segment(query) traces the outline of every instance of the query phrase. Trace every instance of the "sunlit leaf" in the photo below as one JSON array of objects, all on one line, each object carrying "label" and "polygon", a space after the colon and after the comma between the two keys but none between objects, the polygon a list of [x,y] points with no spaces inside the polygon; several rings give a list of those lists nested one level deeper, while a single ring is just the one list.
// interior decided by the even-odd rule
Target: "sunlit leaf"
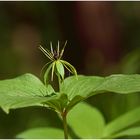
[{"label": "sunlit leaf", "polygon": [[[69,99],[70,100],[74,99],[75,96],[80,96],[84,98],[85,99],[91,96],[101,93],[109,92],[122,94],[126,94],[140,92],[140,76],[139,74],[127,75],[119,74],[115,74],[117,75],[106,76],[108,77],[90,76],[78,76],[78,80],[73,76],[70,77],[65,79],[61,86],[61,88],[60,92],[67,94]],[[82,98],[81,100],[83,100]],[[80,100],[79,101],[80,103]]]},{"label": "sunlit leaf", "polygon": [[42,103],[50,100],[56,98],[54,97],[45,97],[53,92],[52,89],[50,91],[50,87],[52,86],[47,86],[49,87],[47,90],[47,87],[43,85],[43,83],[35,76],[31,74],[25,74],[23,75],[13,79],[3,80],[0,81],[0,105],[3,109],[5,111],[8,113],[9,109],[13,109],[18,108],[32,106],[43,106],[43,104]]},{"label": "sunlit leaf", "polygon": [[94,91],[94,88],[95,90],[97,86],[98,86],[103,82],[104,78],[100,77],[88,76],[78,76],[78,80],[74,77],[76,76],[72,76],[70,77],[65,79],[61,86],[60,92],[65,93],[67,94],[70,100],[74,98],[74,97],[78,95],[83,97],[87,97],[90,93]]}]

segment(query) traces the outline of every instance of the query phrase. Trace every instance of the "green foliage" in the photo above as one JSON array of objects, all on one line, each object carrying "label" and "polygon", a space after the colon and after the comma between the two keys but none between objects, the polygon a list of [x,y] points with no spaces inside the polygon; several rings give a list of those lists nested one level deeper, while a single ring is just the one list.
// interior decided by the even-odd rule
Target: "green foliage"
[{"label": "green foliage", "polygon": [[60,75],[63,80],[64,78],[64,69],[63,65],[60,61],[56,61],[56,66],[58,74]]},{"label": "green foliage", "polygon": [[19,77],[12,79],[8,80],[4,80],[0,81],[0,105],[8,114],[9,109],[13,108],[17,108],[30,106],[41,105],[40,103],[45,101],[48,100],[46,97],[43,96],[47,95],[46,89],[40,80],[36,77],[30,74],[26,74]]},{"label": "green foliage", "polygon": [[[0,105],[3,110],[7,113],[9,112],[9,109],[13,109],[31,106],[40,106],[48,108],[53,110],[58,113],[58,116],[67,115],[70,110],[72,110],[68,116],[68,123],[77,136],[81,138],[114,138],[122,136],[135,135],[139,135],[139,127],[128,128],[140,121],[140,108],[137,108],[123,115],[109,123],[109,124],[105,125],[104,119],[101,113],[95,108],[87,104],[83,103],[77,105],[80,102],[94,95],[109,92],[122,94],[126,94],[140,92],[140,75],[138,74],[128,75],[118,74],[105,77],[93,76],[86,76],[78,75],[77,78],[75,76],[71,76],[60,82],[60,88],[59,92],[55,92],[52,86],[46,83],[44,84],[35,76],[31,74],[25,74],[14,79],[4,80],[0,80]],[[61,130],[57,129],[49,128],[43,128],[37,129],[35,129],[26,131],[18,136],[26,138],[55,138],[52,135],[53,133],[56,134],[56,138],[61,138]],[[59,62],[56,61],[52,63],[52,72],[56,65],[56,67],[58,76],[61,76],[62,79],[64,72],[63,65]],[[46,79],[48,75],[48,70],[45,76]],[[36,135],[33,137],[34,132]],[[74,108],[76,104],[77,106]]]},{"label": "green foliage", "polygon": [[139,74],[127,75],[119,74],[115,74],[117,75],[106,76],[108,77],[90,76],[78,76],[78,80],[74,79],[76,78],[72,76],[68,78],[66,78],[64,82],[61,86],[61,92],[65,93],[68,95],[69,99],[73,99],[75,96],[79,95],[86,98],[87,97],[97,94],[107,92],[111,92],[123,94],[126,94],[138,92],[140,91],[140,76]]},{"label": "green foliage", "polygon": [[140,57],[140,49],[138,48],[139,49],[132,50],[125,56],[124,57],[121,62],[120,64],[121,72],[127,74],[139,73],[140,71],[140,63],[139,65]]},{"label": "green foliage", "polygon": [[61,129],[55,128],[43,127],[41,128],[33,128],[20,133],[20,134],[17,135],[16,138],[32,139],[63,139],[63,130]]},{"label": "green foliage", "polygon": [[79,103],[79,104],[75,106],[76,107],[72,109],[68,115],[68,122],[69,126],[73,129],[76,134],[77,135],[81,138],[100,138],[103,134],[103,132],[105,124],[104,118],[100,112],[95,108],[86,103]]},{"label": "green foliage", "polygon": [[[108,124],[105,128],[104,133],[104,137],[109,137],[107,136],[115,137],[122,136],[124,134],[125,136],[125,134],[129,135],[126,133],[130,131],[129,129],[127,130],[123,130],[125,129],[136,123],[140,121],[140,107],[139,107],[131,111],[128,111],[130,112],[123,114],[125,115],[122,115]],[[139,128],[137,131],[140,130]],[[123,132],[120,132],[121,131]],[[134,133],[133,134],[134,136]]]},{"label": "green foliage", "polygon": [[64,65],[66,69],[77,77],[77,72],[75,68],[74,69],[74,65],[73,67],[69,62],[62,60],[59,61]]},{"label": "green foliage", "polygon": [[[137,108],[124,114],[112,121],[107,124],[105,124],[105,121],[103,116],[98,109],[95,108],[91,106],[86,103],[79,103],[76,107],[72,109],[68,116],[68,123],[77,135],[81,138],[117,138],[125,136],[133,136],[140,135],[140,128],[139,126],[135,126],[136,123],[140,121],[140,107]],[[130,127],[133,125],[133,126],[131,129]],[[85,128],[87,129],[82,129]]]},{"label": "green foliage", "polygon": [[[53,63],[52,64],[51,63],[45,72],[44,75],[44,81],[45,85],[47,85],[49,80],[49,73],[52,67]],[[44,66],[43,68],[44,68],[50,63],[48,63],[45,65]],[[42,68],[42,70],[43,70],[43,69]]]},{"label": "green foliage", "polygon": [[78,76],[78,80],[74,77],[76,76],[73,76],[66,78],[63,83],[62,83],[60,88],[60,92],[63,93],[67,94],[69,99],[70,100],[74,99],[75,96],[80,96],[84,98],[87,98],[91,92],[94,92],[97,87],[101,85],[104,79],[103,77],[91,76]]},{"label": "green foliage", "polygon": [[[52,43],[51,41],[50,43],[51,50],[50,52],[47,48],[43,48],[40,44],[39,48],[50,61],[51,62],[46,63],[43,68],[42,70],[48,66],[48,67],[45,72],[44,75],[44,80],[45,86],[48,82],[48,76],[51,69],[51,81],[53,81],[54,73],[58,76],[59,82],[61,77],[62,81],[64,80],[65,70],[64,72],[64,67],[71,73],[75,75],[76,77],[77,75],[76,69],[68,62],[63,60],[61,60],[61,59],[63,55],[65,47],[67,43],[67,40],[65,43],[62,50],[60,52],[59,46],[59,42],[58,40],[57,49],[58,50],[53,50]],[[49,67],[48,65],[49,63]]]},{"label": "green foliage", "polygon": [[[112,121],[107,124],[105,124],[105,121],[103,116],[98,109],[86,103],[82,102],[83,103],[80,103],[73,108],[68,115],[68,124],[75,133],[79,138],[92,138],[90,139],[97,138],[118,138],[126,136],[133,136],[140,135],[140,127],[135,125],[139,120],[140,122],[140,107],[139,107],[134,110],[128,112],[124,114]],[[17,138],[28,138],[26,139],[33,138],[63,138],[63,134],[61,129],[51,128],[47,127],[49,128],[35,128],[27,130],[17,135]],[[133,125],[133,126],[131,129],[130,127]],[[70,136],[73,138],[75,137]]]},{"label": "green foliage", "polygon": [[133,127],[128,129],[127,129],[123,131],[120,131],[120,132],[113,135],[112,137],[117,138],[127,136],[140,136],[140,127]]},{"label": "green foliage", "polygon": [[[23,75],[13,79],[5,80],[0,81],[0,105],[5,112],[8,113],[9,111],[9,109],[14,109],[23,107],[34,106],[44,106],[44,102],[47,103],[50,99],[54,99],[58,100],[59,97],[54,96],[54,92],[53,88],[49,84],[47,87],[43,85],[43,83],[35,76],[31,74],[25,74]],[[49,97],[47,97],[51,95],[52,94],[53,96]]]},{"label": "green foliage", "polygon": [[[133,75],[120,75],[122,74],[107,76],[109,77],[87,76],[78,76],[78,80],[73,76],[70,77],[65,79],[60,88],[60,93],[55,93],[55,92],[51,86],[52,85],[46,86],[44,86],[42,82],[36,77],[31,74],[25,74],[21,76],[13,79],[0,81],[0,105],[7,113],[9,109],[13,109],[18,108],[29,106],[39,105],[43,106],[45,104],[51,104],[51,108],[53,108],[59,112],[63,110],[64,108],[68,109],[68,111],[75,105],[79,102],[93,95],[106,92],[111,92],[125,94],[139,92],[140,90],[140,75],[137,74]],[[60,108],[60,104],[64,104],[62,108],[62,105]]]},{"label": "green foliage", "polygon": [[[68,102],[68,99],[66,94],[56,93],[58,94],[54,97],[56,98],[53,98],[47,101],[48,102],[43,102],[44,105],[48,105],[45,107],[49,107],[48,108],[53,110],[56,111],[56,112],[61,114],[63,111]],[[50,96],[49,98],[51,98]]]},{"label": "green foliage", "polygon": [[[108,77],[90,76],[78,76],[78,80],[73,76],[70,77],[65,79],[61,86],[60,92],[68,95],[68,99],[70,100],[69,107],[70,108],[71,108],[70,103],[74,101],[78,101],[75,104],[91,96],[98,94],[107,92],[111,92],[115,93],[124,94],[135,93],[140,91],[140,75],[136,74],[131,75],[115,74],[117,75],[106,76]],[[79,98],[80,96],[80,100]],[[72,105],[73,107],[73,104]]]}]

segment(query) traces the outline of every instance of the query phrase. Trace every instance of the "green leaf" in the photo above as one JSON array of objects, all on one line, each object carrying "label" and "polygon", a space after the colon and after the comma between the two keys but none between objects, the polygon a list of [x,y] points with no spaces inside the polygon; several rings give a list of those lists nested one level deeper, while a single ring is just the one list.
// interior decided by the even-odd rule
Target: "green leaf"
[{"label": "green leaf", "polygon": [[104,92],[108,91],[109,92],[113,92],[115,93],[126,94],[140,92],[140,75],[138,74],[127,75],[119,74],[115,74],[117,75],[113,75],[106,77],[105,78],[105,79],[100,87],[99,86],[96,90]]},{"label": "green leaf", "polygon": [[[122,94],[126,94],[140,92],[140,76],[139,74],[127,75],[119,74],[115,74],[117,75],[106,76],[108,77],[90,76],[83,76],[79,75],[78,78],[78,80],[73,76],[70,77],[65,79],[63,83],[61,85],[60,92],[64,93],[68,95],[68,99],[71,101],[73,100],[75,96],[80,96],[84,98],[85,99],[91,96],[101,93],[110,92]],[[79,101],[80,103],[80,100]]]},{"label": "green leaf", "polygon": [[77,77],[77,72],[75,68],[73,67],[75,66],[73,66],[68,62],[64,60],[60,60],[61,62],[62,63],[63,63],[67,70],[73,74]]},{"label": "green leaf", "polygon": [[42,82],[35,76],[31,74],[25,74],[23,75],[13,79],[3,80],[0,81],[0,105],[4,111],[8,113],[9,111],[9,109],[13,109],[18,108],[32,106],[43,106],[43,104],[42,103],[50,100],[55,98],[54,96],[52,97],[44,97],[52,93],[52,90],[50,90],[50,86],[49,86],[48,90],[46,86],[44,86]]},{"label": "green leaf", "polygon": [[49,108],[54,110],[59,113],[62,113],[65,107],[67,106],[68,102],[68,98],[66,94],[59,93],[58,92],[56,97],[51,99],[52,100],[49,100],[45,103],[44,104],[48,105]]},{"label": "green leaf", "polygon": [[69,100],[71,100],[76,96],[78,95],[83,97],[87,97],[90,93],[94,91],[94,88],[95,90],[97,86],[101,85],[101,84],[104,79],[105,78],[100,77],[92,76],[94,77],[90,76],[78,76],[78,80],[74,77],[76,76],[70,76],[70,77],[65,79],[63,83],[61,85],[60,92],[65,93],[68,95]]},{"label": "green leaf", "polygon": [[46,70],[44,74],[44,82],[46,86],[48,83],[49,73],[52,67],[53,63],[52,62]]},{"label": "green leaf", "polygon": [[53,81],[54,72],[55,68],[55,60],[52,64],[52,68],[51,75],[51,81]]},{"label": "green leaf", "polygon": [[101,113],[95,108],[86,103],[83,103],[83,102],[75,106],[75,108],[74,108],[69,112],[68,116],[67,120],[68,118],[68,123],[74,131],[78,137],[79,136],[81,138],[100,138],[102,136],[104,127],[105,124],[104,119]]},{"label": "green leaf", "polygon": [[131,51],[126,55],[122,58],[122,60],[120,64],[121,64],[120,67],[122,72],[126,74],[130,74],[137,73],[140,71],[140,63],[139,65],[140,57],[140,49],[138,48],[136,49],[135,49]]},{"label": "green leaf", "polygon": [[121,131],[134,124],[140,121],[140,107],[137,108],[124,114],[112,121],[108,124],[107,125],[104,130],[104,137],[109,137],[113,135],[114,135],[119,132],[121,133]]},{"label": "green leaf", "polygon": [[63,80],[64,78],[64,67],[62,63],[58,60],[56,62],[56,67],[57,71],[60,75]]},{"label": "green leaf", "polygon": [[68,113],[77,103],[78,103],[83,100],[84,100],[84,98],[78,95],[74,97],[69,103],[66,107],[65,109],[67,110]]},{"label": "green leaf", "polygon": [[112,136],[112,138],[116,138],[126,136],[139,136],[140,134],[140,127],[133,127],[128,129],[127,129],[123,131],[119,132]]},{"label": "green leaf", "polygon": [[47,85],[46,92],[48,96],[49,94],[49,96],[55,93],[55,92],[51,85]]},{"label": "green leaf", "polygon": [[16,138],[33,139],[63,139],[64,137],[63,130],[56,128],[49,128],[43,127],[41,128],[33,128],[25,131],[17,135]]}]

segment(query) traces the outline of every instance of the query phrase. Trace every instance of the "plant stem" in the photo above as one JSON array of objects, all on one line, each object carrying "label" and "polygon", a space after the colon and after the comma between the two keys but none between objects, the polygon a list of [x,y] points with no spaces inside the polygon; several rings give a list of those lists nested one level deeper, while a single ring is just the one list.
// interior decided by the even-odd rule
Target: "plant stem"
[{"label": "plant stem", "polygon": [[[63,123],[64,135],[64,139],[68,139],[68,134],[67,121],[67,111],[64,109],[61,114],[62,119]],[[59,85],[59,90],[60,92],[61,80],[59,73],[57,76],[58,76],[58,85],[59,83],[58,87]]]},{"label": "plant stem", "polygon": [[67,121],[67,114],[65,110],[62,114],[63,125],[64,131],[64,138],[67,139],[68,139],[68,134]]}]

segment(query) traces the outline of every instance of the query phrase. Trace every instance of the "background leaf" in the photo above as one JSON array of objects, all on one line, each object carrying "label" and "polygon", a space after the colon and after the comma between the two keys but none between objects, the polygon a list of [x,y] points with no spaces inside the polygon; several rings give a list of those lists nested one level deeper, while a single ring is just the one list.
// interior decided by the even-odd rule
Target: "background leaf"
[{"label": "background leaf", "polygon": [[116,138],[126,136],[139,136],[140,134],[140,127],[133,127],[128,129],[127,129],[123,131],[119,132],[112,136],[112,138]]},{"label": "background leaf", "polygon": [[75,106],[76,107],[72,109],[69,113],[67,119],[68,117],[68,123],[74,131],[78,137],[79,136],[81,138],[100,138],[102,136],[104,127],[105,124],[104,119],[101,113],[95,108],[86,103],[83,103],[83,102],[79,104]]},{"label": "background leaf", "polygon": [[112,121],[108,124],[107,125],[104,130],[104,137],[109,137],[113,135],[115,135],[115,133],[119,133],[120,131],[120,134],[122,130],[122,132],[122,134],[120,135],[125,134],[127,134],[125,133],[130,131],[131,130],[127,131],[123,131],[125,132],[123,133],[122,129],[123,130],[132,125],[140,121],[140,107],[137,108],[124,114]]},{"label": "background leaf", "polygon": [[43,128],[35,128],[27,130],[17,135],[16,138],[32,139],[63,139],[64,137],[63,130],[56,128],[51,128],[47,127],[49,128],[43,127],[45,128],[41,127]]}]

